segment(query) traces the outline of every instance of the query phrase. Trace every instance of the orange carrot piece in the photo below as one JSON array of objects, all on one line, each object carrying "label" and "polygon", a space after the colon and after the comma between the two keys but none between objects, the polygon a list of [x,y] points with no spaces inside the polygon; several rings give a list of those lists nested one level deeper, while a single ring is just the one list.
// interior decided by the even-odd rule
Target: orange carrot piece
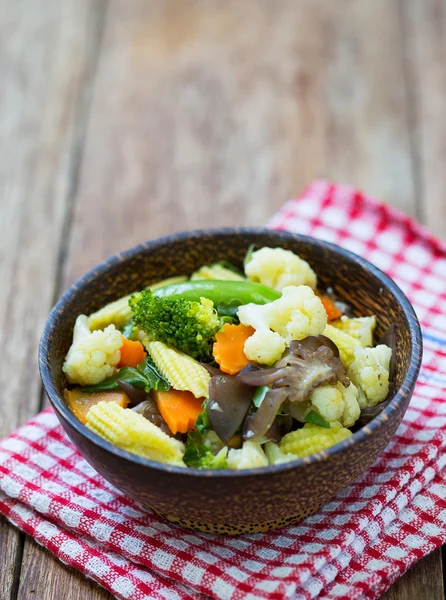
[{"label": "orange carrot piece", "polygon": [[129,400],[126,394],[120,391],[103,391],[92,393],[83,392],[79,387],[72,390],[64,389],[64,394],[65,402],[72,412],[81,422],[85,424],[87,420],[87,414],[91,407],[102,401],[109,402],[115,402],[123,408],[128,408]]},{"label": "orange carrot piece", "polygon": [[156,401],[158,409],[168,426],[172,434],[181,433],[185,433],[194,427],[196,420],[202,409],[203,398],[197,399],[190,391],[180,391],[172,388],[167,391],[157,391],[153,390],[152,393]]},{"label": "orange carrot piece", "polygon": [[238,373],[250,362],[244,353],[244,345],[246,341],[255,331],[252,327],[240,324],[238,325],[226,323],[220,331],[216,335],[216,341],[213,346],[213,356],[223,372],[233,375]]},{"label": "orange carrot piece", "polygon": [[121,356],[120,361],[118,365],[120,367],[127,366],[131,367],[135,367],[144,360],[147,354],[144,349],[144,347],[140,341],[134,341],[130,340],[123,336],[122,337],[123,344],[120,349]]},{"label": "orange carrot piece", "polygon": [[320,299],[327,313],[328,321],[330,322],[341,317],[342,313],[336,306],[331,298],[327,296],[321,295]]}]

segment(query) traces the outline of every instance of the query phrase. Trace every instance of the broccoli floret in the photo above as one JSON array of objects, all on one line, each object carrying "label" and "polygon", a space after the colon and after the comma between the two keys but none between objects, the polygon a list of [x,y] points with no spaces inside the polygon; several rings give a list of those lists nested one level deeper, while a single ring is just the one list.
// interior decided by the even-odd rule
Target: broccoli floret
[{"label": "broccoli floret", "polygon": [[188,434],[184,459],[185,464],[190,467],[205,469],[222,469],[227,468],[227,462],[228,446],[223,446],[217,435],[212,431],[204,433],[199,431],[191,430]]},{"label": "broccoli floret", "polygon": [[211,300],[202,297],[199,302],[187,300],[183,298],[157,297],[148,289],[147,289],[130,297],[129,303],[133,313],[133,320],[136,326],[145,331],[150,340],[160,341],[185,353],[197,360],[207,362],[212,362],[212,347],[216,333],[221,327],[221,322]]}]

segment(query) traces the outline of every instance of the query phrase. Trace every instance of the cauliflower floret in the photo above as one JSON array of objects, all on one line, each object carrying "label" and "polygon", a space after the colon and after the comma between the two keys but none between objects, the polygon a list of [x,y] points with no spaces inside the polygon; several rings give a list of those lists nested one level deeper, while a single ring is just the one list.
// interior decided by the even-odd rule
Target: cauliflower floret
[{"label": "cauliflower floret", "polygon": [[[238,314],[239,319],[242,324],[251,326],[257,331],[245,342],[244,351],[248,359],[263,364],[271,365],[280,358],[286,346],[293,340],[303,339],[310,335],[319,335],[324,331],[327,321],[327,315],[321,301],[309,286],[291,286],[283,288],[281,298],[265,305],[249,304],[239,307]],[[272,332],[278,334],[273,336]]]},{"label": "cauliflower floret", "polygon": [[352,427],[359,417],[360,413],[360,407],[358,401],[358,389],[351,383],[348,387],[344,387],[340,382],[335,386],[326,385],[316,388],[312,393],[310,399],[311,404],[324,419],[329,422],[339,421],[346,427]]},{"label": "cauliflower floret", "polygon": [[315,289],[317,285],[317,279],[316,274],[308,263],[297,255],[290,251],[282,248],[275,248],[263,247],[257,251],[253,252],[249,261],[245,266],[245,270],[246,274],[251,281],[258,282],[280,291],[287,286],[307,285]]},{"label": "cauliflower floret", "polygon": [[344,402],[341,391],[335,386],[325,385],[316,388],[312,393],[310,399],[312,405],[323,418],[327,421],[340,421],[344,410]]},{"label": "cauliflower floret", "polygon": [[268,466],[268,460],[261,446],[260,442],[250,441],[252,440],[245,440],[241,449],[231,449],[228,454],[227,459],[227,464],[228,468],[239,470],[265,466]]},{"label": "cauliflower floret", "polygon": [[352,427],[356,422],[360,416],[359,393],[358,389],[351,381],[349,386],[345,387],[340,383],[337,384],[338,389],[341,389],[344,402],[344,409],[341,421],[345,427]]},{"label": "cauliflower floret", "polygon": [[269,365],[274,364],[282,355],[286,347],[285,341],[279,333],[271,331],[272,330],[262,328],[255,331],[256,332],[246,340],[244,347],[244,352],[249,360],[262,364]]},{"label": "cauliflower floret", "polygon": [[114,374],[116,367],[120,360],[120,349],[122,345],[122,337],[120,332],[112,323],[103,330],[90,331],[87,315],[80,315],[76,320],[73,333],[73,341],[65,359],[63,370],[69,382],[84,385],[90,385],[95,384]]},{"label": "cauliflower floret", "polygon": [[347,372],[348,376],[355,385],[359,387],[359,395],[358,400],[361,408],[370,408],[375,406],[381,402],[387,397],[389,389],[389,367],[392,354],[392,348],[382,344],[372,348],[363,348],[359,346],[354,349],[354,360]]},{"label": "cauliflower floret", "polygon": [[350,318],[343,316],[338,320],[332,322],[332,326],[343,331],[358,340],[363,347],[369,347],[373,345],[373,333],[376,326],[376,316],[370,316],[355,318]]}]

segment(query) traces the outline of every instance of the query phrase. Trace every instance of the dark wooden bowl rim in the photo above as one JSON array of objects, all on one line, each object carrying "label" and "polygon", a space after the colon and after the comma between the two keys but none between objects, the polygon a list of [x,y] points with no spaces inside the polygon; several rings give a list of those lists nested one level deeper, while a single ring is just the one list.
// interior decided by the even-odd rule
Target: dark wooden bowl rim
[{"label": "dark wooden bowl rim", "polygon": [[[312,462],[319,462],[334,454],[342,452],[352,445],[359,443],[382,427],[391,414],[414,388],[420,368],[422,356],[422,339],[421,330],[412,305],[399,287],[382,271],[363,258],[334,244],[303,235],[262,228],[220,228],[216,229],[194,230],[166,236],[140,244],[112,256],[89,271],[71,286],[63,295],[52,310],[45,325],[39,345],[39,368],[43,384],[53,406],[70,424],[77,432],[88,439],[94,444],[113,454],[140,465],[163,471],[196,477],[228,477],[263,476],[268,473],[296,469]],[[391,401],[378,416],[347,439],[326,450],[301,459],[282,464],[243,470],[202,470],[195,468],[186,468],[167,465],[132,454],[119,448],[92,432],[75,417],[57,391],[51,374],[48,359],[51,336],[55,323],[57,314],[62,311],[66,302],[78,293],[81,288],[108,270],[110,266],[148,250],[154,251],[168,243],[202,236],[217,235],[229,237],[245,233],[256,234],[274,233],[278,239],[295,240],[330,251],[357,264],[373,274],[395,297],[408,317],[409,329],[411,337],[411,353],[409,367],[400,387]]]}]

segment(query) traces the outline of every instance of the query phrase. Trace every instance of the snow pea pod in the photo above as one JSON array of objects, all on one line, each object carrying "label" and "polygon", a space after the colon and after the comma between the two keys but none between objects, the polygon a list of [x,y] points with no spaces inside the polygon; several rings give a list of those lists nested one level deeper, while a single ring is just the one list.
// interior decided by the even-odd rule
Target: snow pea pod
[{"label": "snow pea pod", "polygon": [[281,293],[271,288],[261,284],[245,281],[199,280],[201,281],[188,281],[158,288],[154,293],[157,297],[163,297],[182,298],[192,301],[199,301],[202,296],[213,301],[215,307],[221,315],[235,316],[239,306],[251,303],[258,304],[265,304],[274,301],[281,297]]}]

